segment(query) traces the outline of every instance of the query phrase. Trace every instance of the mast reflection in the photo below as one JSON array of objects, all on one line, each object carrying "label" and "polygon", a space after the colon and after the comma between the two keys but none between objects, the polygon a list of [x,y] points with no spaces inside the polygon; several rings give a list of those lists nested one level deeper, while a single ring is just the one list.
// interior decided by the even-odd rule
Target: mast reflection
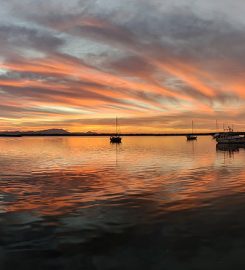
[{"label": "mast reflection", "polygon": [[222,144],[218,143],[216,146],[216,151],[219,152],[223,152],[224,154],[224,160],[226,160],[226,158],[231,159],[231,158],[234,159],[234,156],[240,152],[240,149],[245,149],[245,145],[239,144]]},{"label": "mast reflection", "polygon": [[216,147],[216,151],[221,151],[233,153],[236,152],[240,152],[238,151],[242,148],[245,149],[245,145],[237,144],[217,144]]}]

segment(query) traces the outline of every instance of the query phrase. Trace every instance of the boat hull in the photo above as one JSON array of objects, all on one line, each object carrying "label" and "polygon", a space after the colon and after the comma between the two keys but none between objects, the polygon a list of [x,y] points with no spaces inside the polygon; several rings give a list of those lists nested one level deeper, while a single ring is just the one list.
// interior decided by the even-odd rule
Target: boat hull
[{"label": "boat hull", "polygon": [[188,141],[194,140],[197,140],[197,136],[189,135],[187,136],[186,137]]},{"label": "boat hull", "polygon": [[115,136],[116,137],[112,136],[114,137],[110,137],[110,142],[113,143],[121,143],[122,139],[121,137]]},{"label": "boat hull", "polygon": [[217,143],[222,144],[238,144],[245,145],[245,137],[241,137],[243,138],[218,138],[216,139]]},{"label": "boat hull", "polygon": [[217,133],[212,136],[214,140],[215,139],[222,137],[221,136],[221,134]]}]

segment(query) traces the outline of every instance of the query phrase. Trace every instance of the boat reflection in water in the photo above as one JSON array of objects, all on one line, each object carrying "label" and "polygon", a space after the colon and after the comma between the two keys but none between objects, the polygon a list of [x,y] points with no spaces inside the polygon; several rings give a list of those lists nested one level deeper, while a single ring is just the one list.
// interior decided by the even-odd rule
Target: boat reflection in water
[{"label": "boat reflection in water", "polygon": [[239,152],[240,147],[241,148],[244,148],[245,150],[245,145],[241,144],[222,144],[218,143],[216,146],[216,150],[219,151],[233,152]]},{"label": "boat reflection in water", "polygon": [[223,143],[225,144],[218,143],[216,146],[216,151],[219,152],[223,152],[224,154],[224,158],[228,157],[229,158],[234,158],[234,155],[239,153],[241,148],[245,149],[245,145],[243,144],[231,144]]},{"label": "boat reflection in water", "polygon": [[202,136],[196,141],[186,143],[184,137],[123,137],[123,144],[111,144],[103,137],[42,137],[0,138],[0,230],[1,234],[0,255],[0,269],[75,269],[97,269],[101,270],[116,269],[138,270],[159,269],[220,269],[224,270],[237,269],[245,269],[245,262],[243,258],[245,253],[245,151],[235,152],[235,159],[229,158],[226,151],[216,152],[216,144],[207,136]]}]

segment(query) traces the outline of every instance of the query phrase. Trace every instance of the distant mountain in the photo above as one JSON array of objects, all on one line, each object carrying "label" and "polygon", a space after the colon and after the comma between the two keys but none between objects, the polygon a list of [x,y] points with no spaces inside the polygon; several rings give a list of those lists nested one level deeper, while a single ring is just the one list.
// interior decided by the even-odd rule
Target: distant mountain
[{"label": "distant mountain", "polygon": [[63,129],[46,129],[48,130],[35,131],[31,131],[23,132],[21,133],[27,135],[31,134],[30,135],[34,134],[34,135],[38,134],[43,135],[64,135],[69,134],[71,133]]},{"label": "distant mountain", "polygon": [[86,132],[87,135],[93,135],[98,133],[91,131]]},{"label": "distant mountain", "polygon": [[48,130],[32,131],[22,131],[24,132],[18,131],[4,131],[0,132],[0,135],[3,136],[13,136],[30,135],[65,135],[70,134],[69,132],[63,129],[46,129]]},{"label": "distant mountain", "polygon": [[22,133],[19,131],[1,131],[0,134],[2,136],[20,136]]},{"label": "distant mountain", "polygon": [[0,136],[40,136],[57,135],[64,135],[64,136],[68,135],[77,136],[96,135],[97,133],[92,131],[84,132],[69,132],[63,129],[46,129],[48,130],[30,131],[22,131],[24,132],[18,131],[0,131]]}]

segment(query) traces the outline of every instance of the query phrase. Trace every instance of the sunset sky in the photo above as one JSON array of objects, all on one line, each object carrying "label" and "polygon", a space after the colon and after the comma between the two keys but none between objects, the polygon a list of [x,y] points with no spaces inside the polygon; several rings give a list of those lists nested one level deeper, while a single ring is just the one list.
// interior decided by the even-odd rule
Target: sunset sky
[{"label": "sunset sky", "polygon": [[93,0],[0,0],[0,130],[35,130],[53,128],[62,128],[72,131],[86,131],[109,132],[114,131],[114,118],[118,116],[122,132],[175,132],[188,131],[191,127],[191,121],[194,120],[196,130],[207,131],[215,129],[215,121],[218,120],[219,126],[233,124],[236,130],[245,130],[245,1],[240,0]]}]

